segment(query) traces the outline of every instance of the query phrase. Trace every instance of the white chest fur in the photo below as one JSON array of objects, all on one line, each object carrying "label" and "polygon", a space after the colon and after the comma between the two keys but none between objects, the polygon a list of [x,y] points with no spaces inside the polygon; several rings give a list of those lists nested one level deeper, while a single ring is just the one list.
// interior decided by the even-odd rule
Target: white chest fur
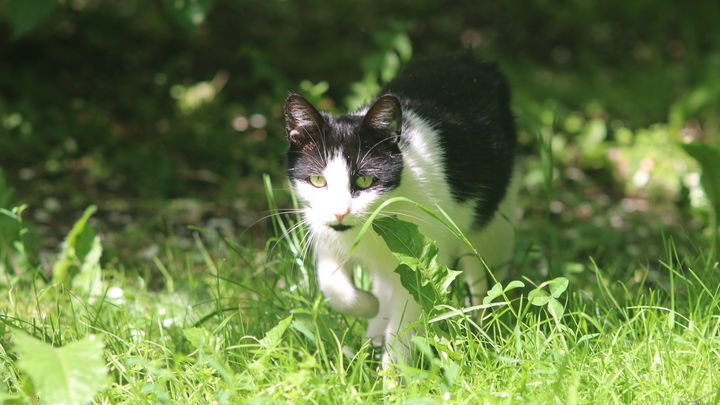
[{"label": "white chest fur", "polygon": [[[386,344],[386,361],[395,361],[398,356],[406,359],[410,351],[409,338],[418,329],[409,327],[420,319],[420,307],[400,283],[399,277],[394,271],[398,263],[381,238],[370,229],[350,256],[349,253],[365,220],[379,205],[391,198],[401,196],[416,202],[442,215],[438,207],[448,214],[493,270],[499,270],[510,258],[513,246],[516,187],[511,186],[494,218],[480,230],[474,229],[475,206],[479,201],[459,203],[452,198],[452,193],[447,181],[436,131],[410,112],[405,112],[406,124],[401,146],[403,165],[400,186],[380,195],[371,189],[353,193],[351,185],[353,178],[348,169],[347,156],[341,153],[325,156],[323,176],[326,182],[325,187],[317,187],[305,182],[295,182],[293,186],[303,205],[303,213],[308,224],[317,259],[317,274],[319,286],[331,307],[341,313],[370,319],[366,336],[378,345]],[[383,215],[397,215],[400,219],[417,224],[421,233],[435,241],[440,249],[439,261],[445,265],[452,265],[455,259],[466,253],[473,253],[439,222],[413,204],[398,201],[383,209]],[[477,300],[486,291],[485,268],[475,255],[463,257],[459,263]],[[371,274],[373,283],[372,293],[358,289],[353,283],[352,266],[358,262]],[[332,228],[339,225],[352,228],[339,231]]]}]

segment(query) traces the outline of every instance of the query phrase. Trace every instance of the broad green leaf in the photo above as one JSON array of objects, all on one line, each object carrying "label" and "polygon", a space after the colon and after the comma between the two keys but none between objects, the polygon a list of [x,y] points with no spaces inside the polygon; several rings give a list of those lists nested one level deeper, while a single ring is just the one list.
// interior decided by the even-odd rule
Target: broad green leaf
[{"label": "broad green leaf", "polygon": [[719,218],[717,221],[720,222],[720,150],[714,147],[696,142],[681,144],[680,145],[685,151],[699,163],[702,169],[701,184],[714,209],[715,218]]},{"label": "broad green leaf", "polygon": [[259,340],[258,343],[262,347],[254,352],[259,356],[253,362],[248,365],[248,369],[261,373],[266,372],[268,360],[275,348],[279,345],[284,334],[293,321],[293,314],[280,321],[275,327],[274,327],[266,333],[265,337]]},{"label": "broad green leaf", "polygon": [[435,260],[438,250],[434,243],[420,233],[418,229],[417,225],[407,222],[399,220],[394,217],[379,218],[375,220],[373,226],[374,230],[383,238],[388,246],[401,262],[407,264],[412,267],[419,266],[426,268]]},{"label": "broad green leaf", "polygon": [[403,285],[423,308],[428,312],[437,304],[441,302],[449,290],[450,284],[461,272],[450,270],[436,263],[438,249],[434,242],[420,234],[417,225],[399,220],[394,217],[377,218],[373,223],[373,228],[384,240],[388,247],[401,263],[394,271],[399,274]]},{"label": "broad green leaf", "polygon": [[93,396],[109,383],[108,373],[103,356],[103,342],[98,336],[90,335],[78,341],[57,349],[21,331],[15,330],[13,334],[16,349],[19,357],[18,366],[32,381],[37,393],[44,402],[55,404],[84,404],[89,403]]},{"label": "broad green leaf", "polygon": [[549,287],[550,293],[554,298],[559,298],[562,293],[566,290],[569,284],[569,280],[564,277],[558,277],[546,283]]},{"label": "broad green leaf", "polygon": [[504,292],[506,292],[516,288],[521,288],[525,287],[525,284],[521,281],[517,280],[513,280],[515,281],[512,281],[505,287]]},{"label": "broad green leaf", "polygon": [[550,297],[548,304],[548,311],[558,324],[559,324],[561,320],[564,313],[564,307],[556,298]]},{"label": "broad green leaf", "polygon": [[78,273],[87,255],[93,247],[93,242],[96,236],[94,229],[86,224],[88,220],[96,211],[97,207],[94,205],[87,207],[82,217],[76,221],[63,244],[63,248],[57,262],[53,265],[52,276],[53,282],[57,284],[62,282]]},{"label": "broad green leaf", "polygon": [[542,291],[542,287],[539,287],[534,290],[530,292],[528,299],[529,299],[532,305],[539,306],[544,306],[549,302],[552,297],[543,290]]},{"label": "broad green leaf", "polygon": [[163,0],[163,3],[167,12],[173,20],[184,28],[189,31],[193,31],[197,28],[204,22],[211,7],[212,0]]},{"label": "broad green leaf", "polygon": [[[88,210],[86,212],[83,216],[83,221],[82,228],[76,236],[74,243],[75,255],[81,261],[86,261],[88,255],[92,249],[97,235],[95,229],[87,224],[87,220],[91,214],[86,217]],[[94,205],[92,211],[93,214],[95,212]]]},{"label": "broad green leaf", "polygon": [[208,352],[211,352],[210,342],[212,337],[209,331],[205,329],[201,328],[194,327],[192,328],[184,329],[183,334],[188,341],[197,349]]},{"label": "broad green leaf", "polygon": [[[569,283],[568,279],[563,277],[559,277],[542,284],[538,287],[530,292],[528,298],[532,305],[539,306],[546,305],[554,299],[557,298],[566,290]],[[550,294],[549,294],[542,289],[546,286],[549,286]]]},{"label": "broad green leaf", "polygon": [[483,304],[489,304],[493,300],[501,295],[506,292],[516,288],[521,288],[525,286],[523,282],[516,280],[509,283],[504,289],[501,283],[496,284],[488,291],[487,295],[483,300]]},{"label": "broad green leaf", "polygon": [[502,285],[501,283],[497,283],[487,292],[487,296],[483,298],[483,304],[487,304],[491,302],[492,300],[501,295],[502,295],[503,291]]},{"label": "broad green leaf", "polygon": [[54,283],[58,284],[65,280],[66,276],[70,275],[71,276],[75,274],[79,271],[77,266],[74,260],[68,259],[60,259],[54,263],[52,271],[53,275],[53,281],[58,280]]},{"label": "broad green leaf", "polygon": [[71,283],[73,290],[77,292],[94,296],[98,296],[102,293],[101,270],[100,260],[102,253],[102,246],[99,236],[94,236],[90,250],[84,257],[78,274],[73,278]]},{"label": "broad green leaf", "polygon": [[420,272],[404,264],[400,264],[394,271],[400,275],[401,284],[410,292],[413,297],[423,308],[427,312],[431,311],[437,302],[441,299],[439,294],[437,294],[436,290],[433,286],[431,281],[427,278],[422,276]]},{"label": "broad green leaf", "polygon": [[291,315],[280,321],[277,325],[267,332],[264,338],[259,341],[261,346],[267,349],[272,349],[280,343],[282,337],[289,326],[292,322],[293,316]]},{"label": "broad green leaf", "polygon": [[7,0],[7,8],[8,16],[13,26],[13,38],[18,38],[38,25],[46,17],[53,11],[58,2],[57,0]]}]

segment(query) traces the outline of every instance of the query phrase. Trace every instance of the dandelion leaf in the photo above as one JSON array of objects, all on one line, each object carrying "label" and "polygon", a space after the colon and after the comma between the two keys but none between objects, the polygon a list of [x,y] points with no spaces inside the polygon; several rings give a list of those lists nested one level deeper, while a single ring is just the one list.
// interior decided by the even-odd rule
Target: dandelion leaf
[{"label": "dandelion leaf", "polygon": [[37,393],[43,401],[52,404],[84,404],[89,403],[93,396],[110,382],[103,354],[103,344],[101,339],[94,335],[90,335],[80,340],[60,348],[56,348],[20,331],[13,332],[16,349],[19,357],[18,366],[31,380]]},{"label": "dandelion leaf", "polygon": [[436,261],[438,249],[434,242],[420,233],[417,225],[400,220],[395,217],[386,217],[374,220],[373,228],[384,240],[388,247],[401,263],[394,271],[400,275],[402,285],[408,290],[416,301],[428,312],[437,304],[443,302],[452,282],[460,273],[439,265]]}]

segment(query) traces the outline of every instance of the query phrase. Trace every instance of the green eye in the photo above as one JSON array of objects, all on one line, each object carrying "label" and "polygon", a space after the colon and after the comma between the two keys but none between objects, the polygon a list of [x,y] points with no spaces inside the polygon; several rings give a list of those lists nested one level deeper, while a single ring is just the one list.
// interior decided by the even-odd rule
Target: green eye
[{"label": "green eye", "polygon": [[373,178],[369,176],[361,176],[357,177],[356,182],[357,187],[361,189],[365,189],[371,186],[373,182]]},{"label": "green eye", "polygon": [[322,176],[314,175],[309,177],[309,180],[312,185],[318,188],[324,187],[327,183],[325,178]]}]

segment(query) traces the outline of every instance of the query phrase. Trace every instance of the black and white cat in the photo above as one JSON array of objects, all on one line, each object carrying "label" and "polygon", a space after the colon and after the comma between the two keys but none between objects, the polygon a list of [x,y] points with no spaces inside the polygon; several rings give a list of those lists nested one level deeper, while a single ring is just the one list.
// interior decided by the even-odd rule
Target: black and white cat
[{"label": "black and white cat", "polygon": [[[335,116],[320,112],[301,96],[292,93],[286,101],[285,114],[288,141],[287,168],[291,184],[299,200],[315,251],[318,283],[331,308],[343,314],[369,319],[366,335],[376,345],[385,344],[383,362],[392,362],[410,355],[411,325],[420,319],[420,306],[400,283],[399,275],[394,272],[399,263],[380,237],[371,230],[348,257],[360,229],[369,215],[384,201],[397,196],[405,197],[438,212],[439,206],[451,217],[497,276],[510,260],[513,248],[516,189],[513,181],[515,149],[517,139],[508,86],[495,64],[481,62],[468,55],[438,57],[410,62],[382,91],[381,95],[371,105],[351,114]],[[438,262],[448,267],[457,263],[465,275],[476,304],[487,289],[485,267],[478,258],[441,224],[412,204],[397,202],[386,207],[384,213],[417,224],[421,233],[437,242],[439,249]],[[358,262],[372,276],[372,293],[358,288],[353,283],[353,269]]]}]

